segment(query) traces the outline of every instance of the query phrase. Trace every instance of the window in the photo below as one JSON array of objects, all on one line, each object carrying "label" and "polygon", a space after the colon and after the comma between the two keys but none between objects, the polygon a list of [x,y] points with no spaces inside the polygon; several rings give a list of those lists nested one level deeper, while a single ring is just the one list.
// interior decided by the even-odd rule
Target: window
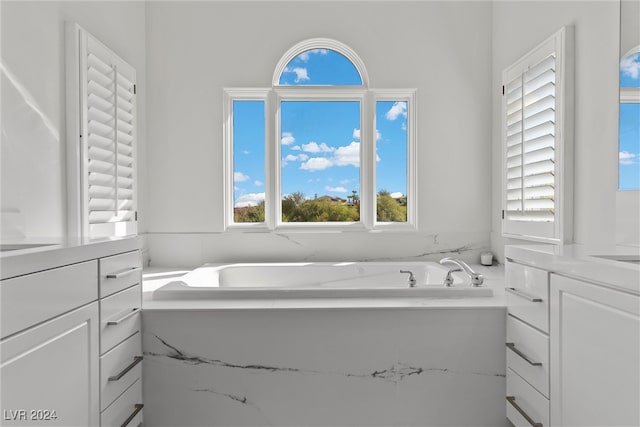
[{"label": "window", "polygon": [[225,88],[224,107],[225,122],[226,196],[225,214],[227,227],[252,227],[273,229],[309,227],[359,229],[415,227],[415,155],[415,89],[376,90],[368,88],[368,77],[362,61],[352,50],[340,43],[329,39],[311,39],[296,45],[281,58],[273,77],[273,87],[264,89]]},{"label": "window", "polygon": [[640,190],[640,46],[638,46],[624,56],[620,64],[620,100],[619,123],[619,190]]},{"label": "window", "polygon": [[571,162],[570,155],[572,122],[571,117],[572,92],[570,79],[571,74],[570,28],[565,27],[503,72],[503,212],[503,236],[558,243],[570,240],[570,228],[568,223],[571,217]]},{"label": "window", "polygon": [[89,238],[131,235],[137,233],[136,154],[136,77],[134,69],[98,40],[77,25],[69,24],[67,28],[68,47],[67,88],[69,144],[68,150],[69,188],[69,233]]}]

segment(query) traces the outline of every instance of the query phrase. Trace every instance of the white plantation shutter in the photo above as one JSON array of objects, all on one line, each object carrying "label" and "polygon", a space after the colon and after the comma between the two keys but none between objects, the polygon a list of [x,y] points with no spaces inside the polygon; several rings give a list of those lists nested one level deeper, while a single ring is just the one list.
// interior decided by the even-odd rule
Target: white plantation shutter
[{"label": "white plantation shutter", "polygon": [[[564,28],[503,72],[503,102],[504,168],[503,232],[506,236],[554,242],[562,242],[568,239],[565,221],[567,213],[571,212],[571,203],[561,199],[567,191],[570,180],[571,167],[567,165],[572,123],[570,119],[571,91],[568,86],[567,65],[571,62],[566,59],[567,28]],[[569,200],[572,196],[570,191],[564,196]]]},{"label": "white plantation shutter", "polygon": [[80,166],[81,186],[81,234],[87,238],[137,234],[136,191],[136,102],[135,70],[109,49],[85,31],[79,28],[80,98]]}]

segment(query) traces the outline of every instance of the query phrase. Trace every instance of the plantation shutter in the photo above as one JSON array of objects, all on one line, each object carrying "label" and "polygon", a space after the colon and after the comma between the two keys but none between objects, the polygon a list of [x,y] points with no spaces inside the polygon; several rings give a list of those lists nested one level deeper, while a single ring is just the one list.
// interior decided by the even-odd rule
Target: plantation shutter
[{"label": "plantation shutter", "polygon": [[[566,178],[563,163],[567,161],[566,157],[568,114],[566,63],[565,53],[566,29],[563,29],[503,72],[503,103],[504,167],[503,234],[507,236],[555,242],[563,241],[563,209],[570,209],[570,205],[560,200],[566,191]],[[566,197],[571,198],[570,192]]]},{"label": "plantation shutter", "polygon": [[135,234],[137,230],[136,193],[136,103],[135,70],[91,35],[86,34],[84,53],[81,51],[81,64],[84,64],[84,80],[82,97],[85,106],[81,112],[82,118],[85,183],[83,187],[84,195],[84,232],[89,237],[111,236]]}]

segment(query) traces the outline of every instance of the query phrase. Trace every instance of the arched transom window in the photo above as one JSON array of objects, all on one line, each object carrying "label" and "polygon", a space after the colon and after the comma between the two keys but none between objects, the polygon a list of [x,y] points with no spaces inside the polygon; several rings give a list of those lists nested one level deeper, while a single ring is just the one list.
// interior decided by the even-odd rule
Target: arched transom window
[{"label": "arched transom window", "polygon": [[362,60],[347,46],[331,39],[313,39],[297,44],[284,54],[276,66],[271,88],[225,88],[226,227],[289,228],[359,228],[363,229],[415,227],[415,89],[370,89],[368,76]]}]

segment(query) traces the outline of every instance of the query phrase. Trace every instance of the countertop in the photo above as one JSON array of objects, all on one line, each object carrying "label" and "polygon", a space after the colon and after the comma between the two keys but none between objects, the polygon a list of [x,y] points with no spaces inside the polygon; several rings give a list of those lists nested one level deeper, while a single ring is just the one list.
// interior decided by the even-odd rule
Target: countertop
[{"label": "countertop", "polygon": [[505,309],[504,274],[504,269],[502,265],[487,267],[476,265],[471,265],[474,270],[485,277],[485,284],[493,289],[495,296],[484,298],[422,298],[418,297],[406,298],[338,298],[274,299],[276,298],[250,299],[246,298],[238,299],[154,299],[154,291],[168,283],[191,271],[191,269],[154,267],[143,269],[143,310],[171,311],[176,310],[186,311],[211,310],[263,310],[267,309],[286,310],[306,309],[329,310],[354,309],[362,310],[383,309],[421,309],[425,308],[448,309],[467,309],[471,308],[486,309]]},{"label": "countertop", "polygon": [[31,239],[18,241],[2,242],[3,245],[10,244],[42,244],[42,246],[0,252],[0,279],[6,279],[62,266],[99,258],[119,253],[135,250],[141,248],[141,238],[137,236],[106,238],[102,239],[56,238]]},{"label": "countertop", "polygon": [[510,245],[505,247],[505,257],[515,261],[562,275],[595,283],[640,295],[640,263],[618,261],[600,257],[604,256],[634,259],[640,258],[640,248],[627,246],[593,247],[581,245]]}]

